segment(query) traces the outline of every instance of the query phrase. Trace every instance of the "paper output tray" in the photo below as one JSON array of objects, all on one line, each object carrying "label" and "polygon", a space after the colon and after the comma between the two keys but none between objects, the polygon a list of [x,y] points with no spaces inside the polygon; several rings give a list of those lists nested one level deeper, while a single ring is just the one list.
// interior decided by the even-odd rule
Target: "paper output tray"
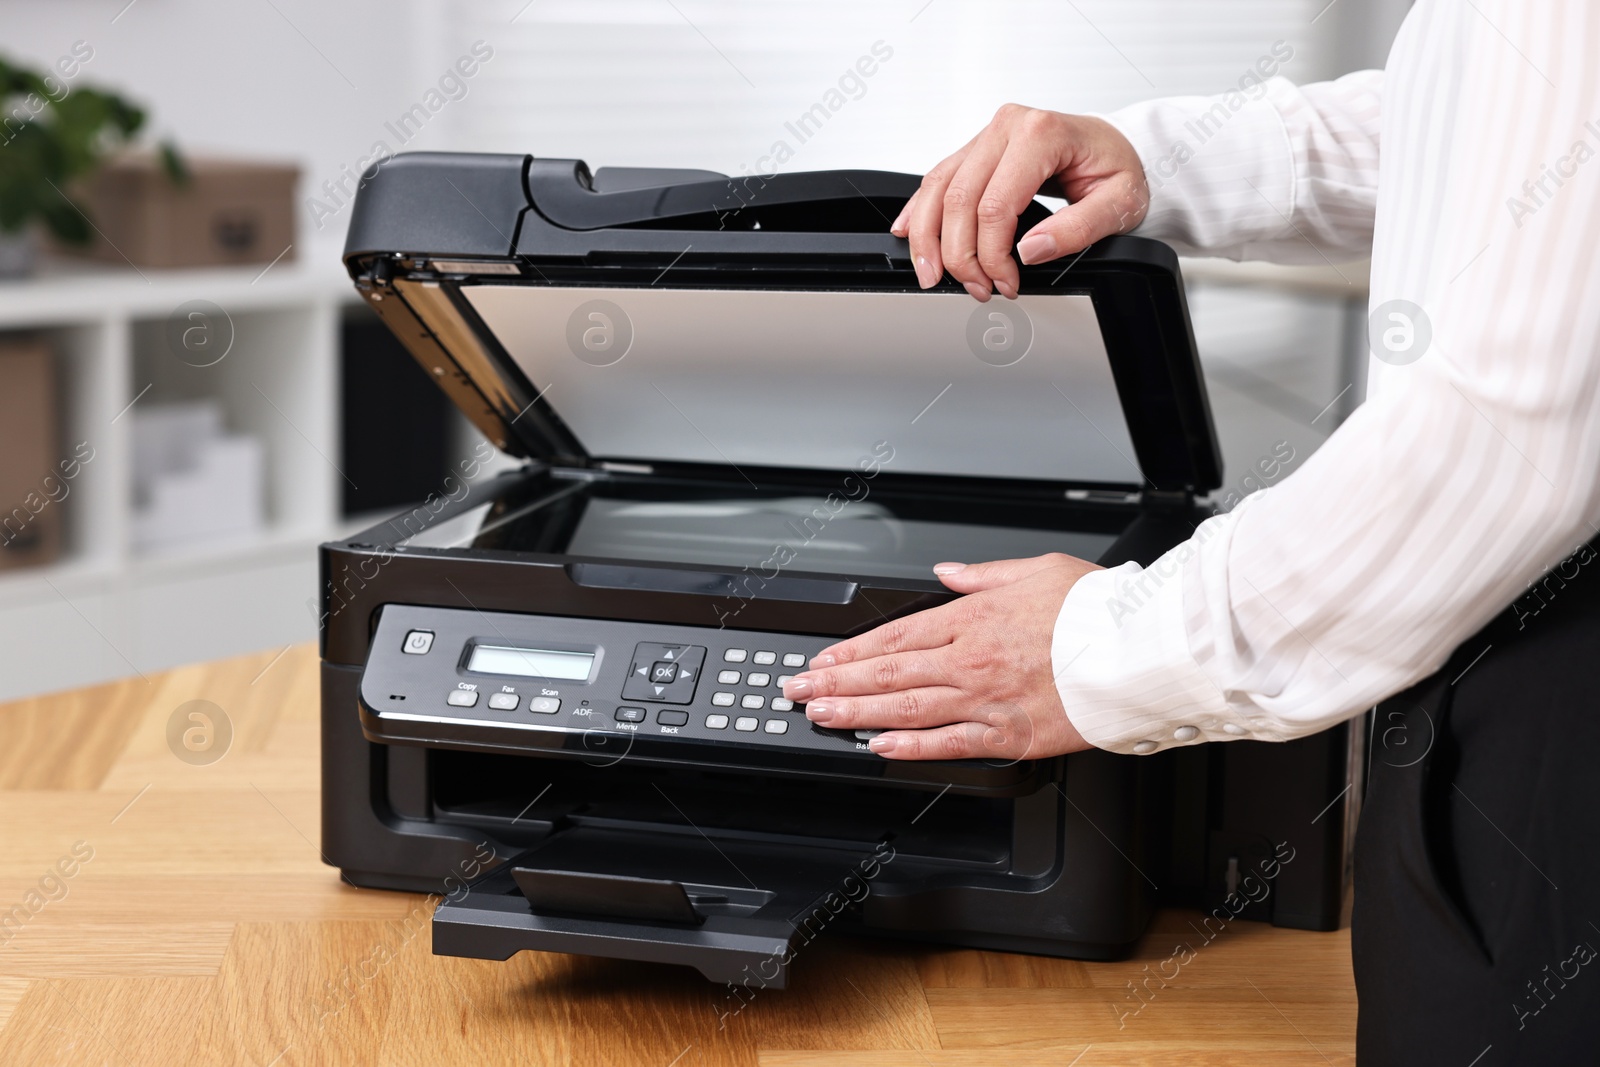
[{"label": "paper output tray", "polygon": [[815,846],[721,838],[714,841],[693,829],[577,827],[562,831],[471,884],[458,900],[445,899],[436,909],[432,925],[434,954],[501,960],[527,949],[692,966],[712,981],[783,988],[793,954],[867,892],[878,845],[861,841]]}]

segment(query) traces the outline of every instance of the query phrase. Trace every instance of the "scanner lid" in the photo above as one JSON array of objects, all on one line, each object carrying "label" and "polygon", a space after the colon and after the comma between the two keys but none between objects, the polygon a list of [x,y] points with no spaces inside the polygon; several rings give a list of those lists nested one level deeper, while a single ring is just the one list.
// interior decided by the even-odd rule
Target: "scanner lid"
[{"label": "scanner lid", "polygon": [[[753,485],[770,469],[849,472],[870,465],[907,477],[1017,480],[1089,490],[1205,492],[1221,484],[1219,455],[1175,255],[1158,241],[1115,236],[1064,262],[1021,268],[1021,297],[978,303],[948,277],[932,290],[919,290],[906,242],[886,232],[920,178],[876,171],[832,171],[729,178],[714,172],[607,168],[591,173],[583,162],[512,155],[416,153],[396,156],[366,176],[355,205],[344,257],[358,289],[459,407],[500,449],[566,466],[719,469]],[[1049,214],[1036,200],[1019,221],[1024,230]]]}]

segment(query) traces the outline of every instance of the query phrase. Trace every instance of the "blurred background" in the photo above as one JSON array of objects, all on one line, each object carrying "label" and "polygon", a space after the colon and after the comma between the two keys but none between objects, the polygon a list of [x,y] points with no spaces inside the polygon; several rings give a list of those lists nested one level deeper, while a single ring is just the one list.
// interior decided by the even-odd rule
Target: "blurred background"
[{"label": "blurred background", "polygon": [[[5,61],[0,170],[0,700],[310,639],[316,635],[316,543],[421,500],[478,441],[354,297],[338,263],[355,176],[383,154],[420,149],[501,151],[586,159],[593,165],[683,166],[741,173],[851,167],[923,171],[969,138],[1007,100],[1065,111],[1105,111],[1151,96],[1224,91],[1281,41],[1293,50],[1281,73],[1303,83],[1382,63],[1407,0],[856,0],[471,0],[57,0],[49,4],[0,1],[0,61]],[[1224,502],[1266,484],[1257,462],[1294,455],[1276,476],[1299,465],[1361,398],[1365,350],[1365,264],[1293,269],[1187,262],[1191,306],[1227,466]],[[790,127],[867,54],[878,60],[874,75],[847,83],[845,101],[803,142]]]}]

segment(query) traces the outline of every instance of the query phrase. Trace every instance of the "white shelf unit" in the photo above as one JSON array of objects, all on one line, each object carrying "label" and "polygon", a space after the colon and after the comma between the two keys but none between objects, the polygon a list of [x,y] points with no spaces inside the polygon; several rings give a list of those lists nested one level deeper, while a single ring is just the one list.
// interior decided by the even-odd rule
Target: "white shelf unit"
[{"label": "white shelf unit", "polygon": [[[37,278],[0,284],[0,333],[44,336],[57,354],[63,459],[82,441],[95,451],[60,506],[65,510],[66,536],[61,559],[46,566],[0,571],[0,700],[308,639],[315,637],[316,543],[340,531],[338,342],[341,314],[357,301],[337,262],[320,259],[317,265],[139,272],[129,268],[57,267]],[[265,451],[265,527],[256,535],[196,542],[155,554],[132,548],[131,410],[142,404],[203,397],[220,400],[229,431],[258,437]],[[192,367],[170,351],[165,324],[176,308],[192,300],[207,300],[226,311],[235,337],[227,355],[212,367]]]}]

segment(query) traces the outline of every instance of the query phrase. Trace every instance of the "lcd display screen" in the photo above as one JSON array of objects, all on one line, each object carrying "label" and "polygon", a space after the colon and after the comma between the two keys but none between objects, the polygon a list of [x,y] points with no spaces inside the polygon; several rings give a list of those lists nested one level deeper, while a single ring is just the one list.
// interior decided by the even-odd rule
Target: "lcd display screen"
[{"label": "lcd display screen", "polygon": [[478,644],[474,646],[467,664],[467,670],[480,673],[577,681],[587,681],[596,656],[592,654]]}]

